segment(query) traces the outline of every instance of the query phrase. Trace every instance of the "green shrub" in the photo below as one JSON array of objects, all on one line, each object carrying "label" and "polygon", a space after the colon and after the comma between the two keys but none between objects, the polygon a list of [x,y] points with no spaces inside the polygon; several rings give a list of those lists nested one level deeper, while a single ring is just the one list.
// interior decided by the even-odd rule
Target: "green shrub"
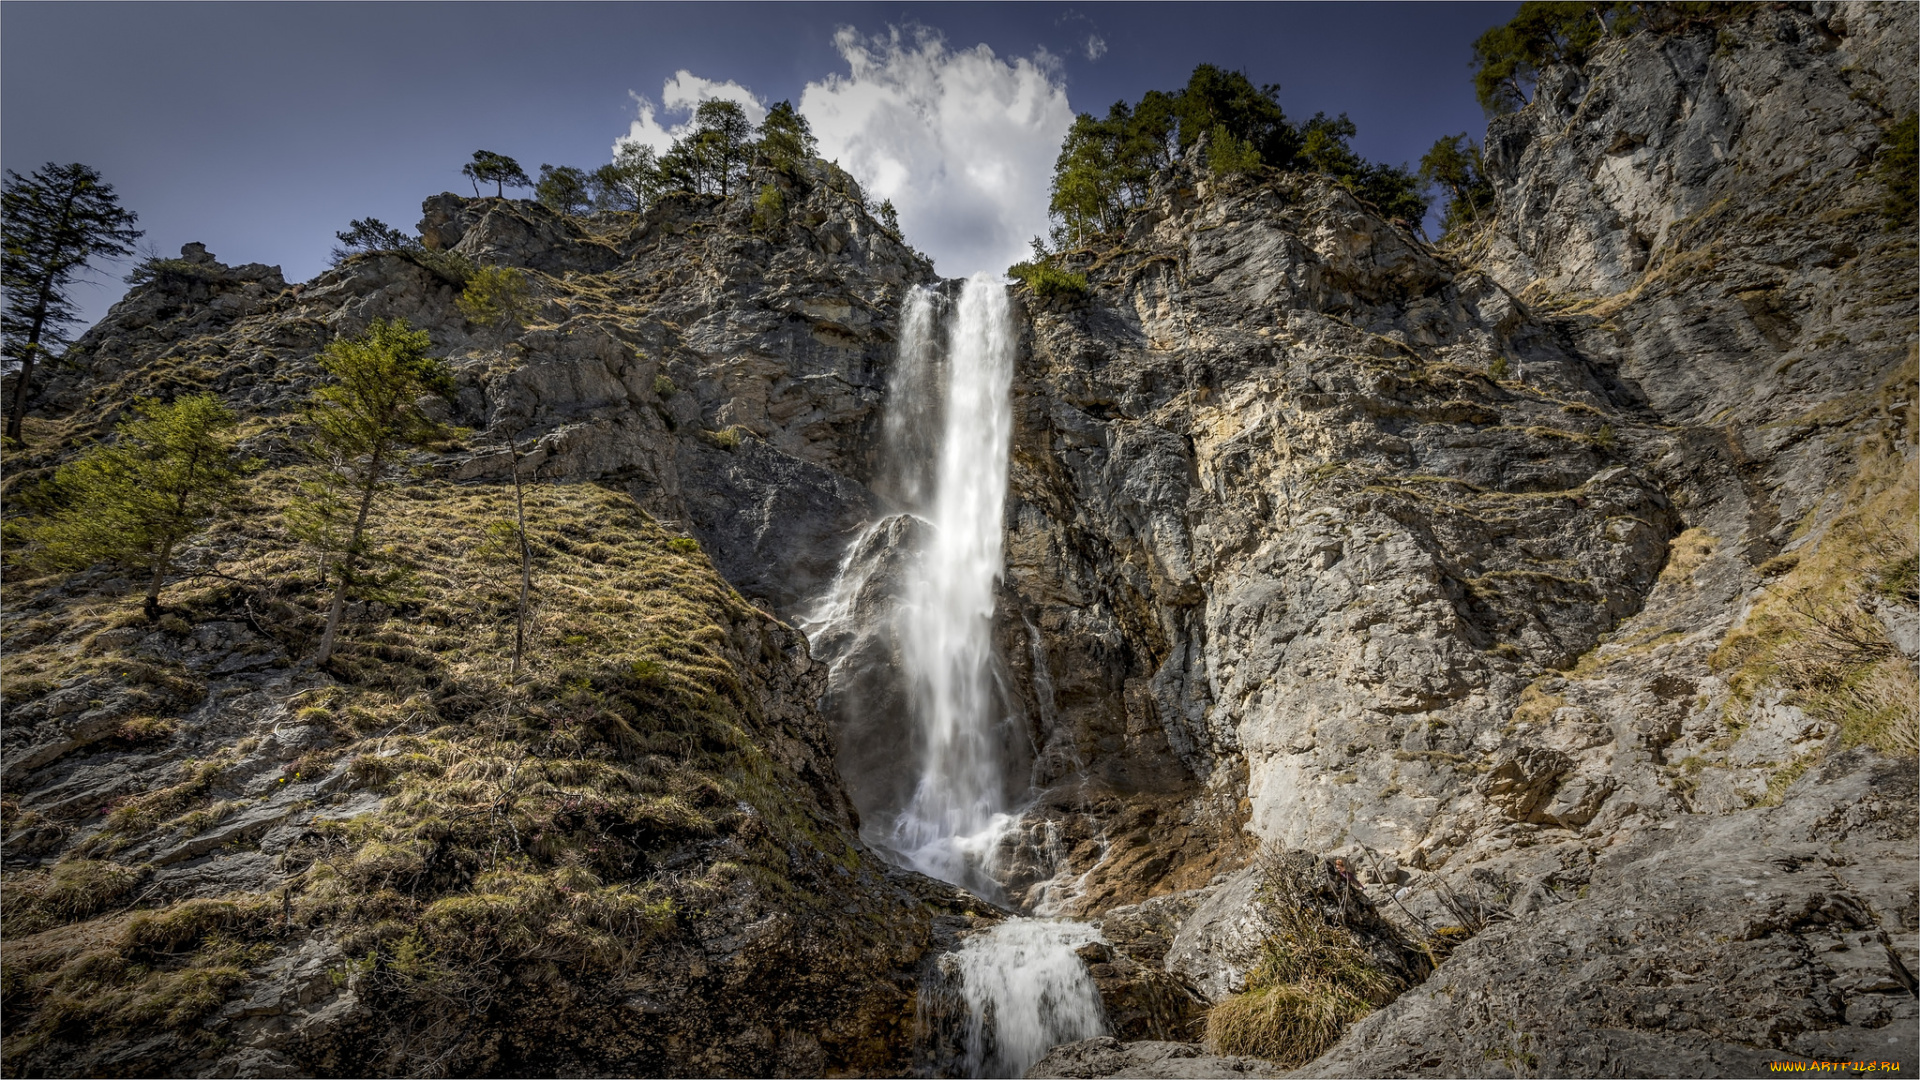
[{"label": "green shrub", "polygon": [[1211,172],[1217,177],[1250,173],[1258,170],[1262,163],[1261,156],[1257,148],[1247,141],[1236,137],[1224,124],[1217,124],[1212,130],[1208,150],[1208,165]]},{"label": "green shrub", "polygon": [[1086,296],[1089,291],[1089,283],[1084,275],[1061,270],[1044,261],[1033,261],[1016,264],[1008,269],[1009,275],[1023,282],[1037,296],[1042,298],[1063,297],[1077,298]]},{"label": "green shrub", "polygon": [[493,266],[480,268],[472,272],[456,304],[465,318],[475,324],[502,330],[518,327],[529,307],[529,285],[525,273],[517,268]]},{"label": "green shrub", "polygon": [[769,183],[761,188],[755,200],[751,218],[751,227],[754,232],[764,234],[770,233],[784,224],[786,211],[785,200],[779,189]]}]

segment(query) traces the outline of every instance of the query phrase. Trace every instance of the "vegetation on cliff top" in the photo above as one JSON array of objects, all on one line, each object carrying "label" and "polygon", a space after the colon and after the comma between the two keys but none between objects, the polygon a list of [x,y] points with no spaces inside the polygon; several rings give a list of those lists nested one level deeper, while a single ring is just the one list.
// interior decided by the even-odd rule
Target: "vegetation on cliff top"
[{"label": "vegetation on cliff top", "polygon": [[1759,3],[1694,0],[1687,2],[1647,3],[1636,0],[1525,0],[1511,20],[1480,35],[1471,47],[1475,91],[1481,105],[1490,114],[1512,111],[1528,104],[1541,76],[1553,66],[1579,67],[1588,61],[1604,41],[1643,28],[1674,32],[1699,24],[1711,24],[1738,17],[1758,8]]},{"label": "vegetation on cliff top", "polygon": [[1350,148],[1357,127],[1343,114],[1333,118],[1321,113],[1300,124],[1289,121],[1278,103],[1278,85],[1256,86],[1243,74],[1204,64],[1195,68],[1185,87],[1173,92],[1149,91],[1137,103],[1116,102],[1103,119],[1082,112],[1069,130],[1055,165],[1049,208],[1055,222],[1052,239],[1055,248],[1076,245],[1122,230],[1126,212],[1145,203],[1155,174],[1179,161],[1201,157],[1214,173],[1252,172],[1266,167],[1323,173],[1378,207],[1384,215],[1417,222],[1427,209],[1416,178],[1408,169],[1365,161]]}]

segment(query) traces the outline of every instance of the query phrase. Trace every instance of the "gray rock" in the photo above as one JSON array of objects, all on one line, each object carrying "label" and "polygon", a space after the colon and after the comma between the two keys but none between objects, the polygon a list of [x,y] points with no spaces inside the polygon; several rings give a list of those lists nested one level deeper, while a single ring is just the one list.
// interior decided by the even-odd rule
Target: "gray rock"
[{"label": "gray rock", "polygon": [[1513,1074],[1606,1075],[1620,1070],[1678,1075],[1760,1075],[1770,1060],[1813,1058],[1914,1062],[1916,1000],[1898,977],[1887,947],[1911,957],[1920,942],[1903,889],[1835,867],[1892,867],[1908,856],[1914,838],[1914,766],[1856,751],[1839,757],[1802,780],[1778,808],[1682,819],[1672,830],[1648,829],[1618,836],[1579,898],[1561,898],[1526,917],[1496,923],[1455,952],[1426,982],[1353,1027],[1339,1045],[1301,1071],[1314,1076],[1446,1075],[1481,1072],[1492,1061]]},{"label": "gray rock", "polygon": [[1182,923],[1167,951],[1165,967],[1186,977],[1208,1002],[1216,1002],[1246,989],[1246,974],[1258,961],[1263,941],[1278,929],[1268,921],[1256,897],[1265,879],[1258,867],[1249,866],[1229,876],[1225,883],[1207,890],[1208,894]]},{"label": "gray rock", "polygon": [[1157,1041],[1122,1042],[1109,1036],[1056,1046],[1024,1073],[1027,1078],[1098,1078],[1113,1077],[1160,1078],[1276,1077],[1282,1073],[1269,1062],[1254,1058],[1208,1055],[1194,1044]]}]

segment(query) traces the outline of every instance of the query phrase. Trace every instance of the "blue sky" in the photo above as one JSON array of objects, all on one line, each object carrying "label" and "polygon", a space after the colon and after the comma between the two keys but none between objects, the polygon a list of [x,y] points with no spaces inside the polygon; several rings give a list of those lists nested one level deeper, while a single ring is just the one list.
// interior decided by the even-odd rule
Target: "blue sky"
[{"label": "blue sky", "polygon": [[[1279,82],[1283,107],[1298,120],[1320,110],[1348,113],[1360,129],[1355,148],[1372,159],[1411,163],[1439,135],[1485,130],[1466,67],[1472,38],[1510,16],[1516,4],[860,4],[368,3],[78,4],[10,0],[0,7],[0,165],[23,173],[50,161],[82,161],[100,170],[149,232],[143,243],[166,255],[199,240],[225,261],[279,263],[292,281],[321,272],[336,229],[368,214],[410,229],[426,195],[469,189],[457,170],[478,147],[510,154],[532,172],[542,163],[597,166],[651,104],[654,138],[685,116],[670,109],[714,94],[796,102],[821,132],[823,149],[900,208],[908,239],[934,256],[943,275],[1005,267],[1044,221],[1045,184],[1059,136],[1073,114],[1180,85],[1198,62],[1242,70],[1257,83]],[[95,319],[124,291],[115,266],[76,292],[84,312]]]}]

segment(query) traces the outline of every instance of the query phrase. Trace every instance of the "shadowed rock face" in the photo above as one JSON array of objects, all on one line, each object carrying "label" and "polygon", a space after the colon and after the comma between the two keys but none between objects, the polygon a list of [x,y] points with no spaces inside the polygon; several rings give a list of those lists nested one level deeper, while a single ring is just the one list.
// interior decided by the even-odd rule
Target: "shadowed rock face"
[{"label": "shadowed rock face", "polygon": [[[1034,803],[1001,854],[1015,903],[1100,918],[1107,943],[1083,949],[1119,1037],[1057,1050],[1035,1075],[1261,1075],[1263,1066],[1194,1052],[1205,1005],[1241,989],[1265,934],[1250,857],[1261,845],[1341,857],[1399,933],[1478,930],[1425,981],[1347,1032],[1308,1075],[1744,1073],[1782,1055],[1909,1062],[1920,960],[1913,755],[1883,752],[1833,696],[1866,667],[1810,669],[1807,604],[1883,665],[1920,656],[1920,609],[1895,574],[1915,489],[1913,237],[1883,229],[1870,165],[1888,121],[1915,108],[1913,8],[1852,4],[1769,8],[1610,42],[1582,71],[1550,71],[1535,102],[1489,130],[1499,215],[1456,249],[1434,250],[1317,177],[1222,181],[1170,170],[1118,242],[1065,256],[1089,293],[1046,301],[1016,290],[1021,338],[997,645],[1032,750]],[[790,880],[822,903],[799,922],[747,874],[711,902],[718,913],[648,956],[641,981],[565,997],[531,982],[516,990],[514,1021],[583,1035],[536,1053],[477,1019],[461,1060],[476,1071],[896,1072],[912,1061],[916,973],[992,912],[938,884],[819,854],[856,828],[849,806],[902,798],[892,587],[920,527],[891,503],[898,463],[877,460],[903,294],[932,268],[870,220],[833,172],[790,189],[785,223],[756,233],[743,202],[674,197],[618,228],[558,217],[529,204],[436,195],[420,227],[428,248],[539,271],[538,311],[511,337],[467,325],[430,258],[366,255],[290,289],[270,267],[229,268],[189,250],[193,272],[134,290],[41,388],[35,417],[55,433],[8,460],[8,499],[110,426],[130,396],[210,387],[250,417],[284,417],[317,381],[311,356],[334,336],[395,315],[428,329],[459,375],[449,419],[476,431],[463,446],[419,455],[423,511],[451,485],[500,489],[511,466],[488,442],[518,437],[534,484],[599,483],[644,508],[666,532],[696,538],[717,572],[764,613],[729,615],[725,653],[762,711],[738,774],[778,769],[757,812],[791,835]],[[62,614],[129,586],[101,570],[7,607],[7,649],[144,650],[179,679],[97,670],[12,683],[4,734],[8,872],[45,870],[97,834],[100,810],[175,783],[180,762],[256,738],[213,799],[254,798],[281,766],[338,748],[341,731],[299,718],[297,696],[318,686],[266,609],[235,602],[186,630],[53,628]],[[290,934],[230,992],[212,1028],[229,1050],[130,1033],[33,1060],[55,1071],[407,1067],[353,1049],[392,1043],[397,1021],[371,1008],[375,983],[336,985],[341,943]],[[261,801],[114,854],[151,904],[280,889],[302,829],[378,808],[392,792],[331,769]],[[42,931],[36,958],[121,933],[113,913]],[[653,852],[661,874],[729,863],[737,837]],[[248,449],[281,464],[298,454],[285,426],[268,425]],[[860,579],[833,620],[817,604],[846,568]],[[142,743],[121,734],[144,711],[181,724]],[[190,551],[190,565],[220,567],[238,539]]]}]

